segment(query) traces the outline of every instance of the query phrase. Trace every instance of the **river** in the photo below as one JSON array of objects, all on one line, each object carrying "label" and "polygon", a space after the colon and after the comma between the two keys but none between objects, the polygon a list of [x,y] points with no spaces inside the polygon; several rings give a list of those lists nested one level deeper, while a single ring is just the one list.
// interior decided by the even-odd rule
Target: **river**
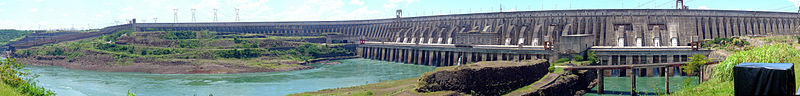
[{"label": "river", "polygon": [[[606,93],[601,95],[605,96],[630,96],[630,77],[604,77],[604,91]],[[664,77],[636,77],[636,90],[640,91],[640,95],[663,95],[664,89]],[[698,85],[698,77],[694,76],[674,76],[670,78],[670,92],[676,92],[680,90],[682,86],[691,85]],[[596,94],[598,86],[596,86],[588,93],[584,96],[599,96],[599,94]]]},{"label": "river", "polygon": [[308,92],[331,88],[336,88],[354,86],[384,81],[395,80],[417,77],[423,73],[433,70],[435,67],[381,61],[364,59],[346,59],[333,61],[341,63],[334,65],[311,64],[317,68],[311,69],[294,71],[280,72],[244,73],[232,74],[157,74],[122,72],[104,72],[68,69],[52,66],[30,66],[26,68],[31,72],[40,75],[37,79],[40,85],[46,88],[54,91],[60,96],[124,96],[128,90],[142,96],[189,96],[193,95],[204,96],[211,94],[218,96],[278,96],[296,93]]}]

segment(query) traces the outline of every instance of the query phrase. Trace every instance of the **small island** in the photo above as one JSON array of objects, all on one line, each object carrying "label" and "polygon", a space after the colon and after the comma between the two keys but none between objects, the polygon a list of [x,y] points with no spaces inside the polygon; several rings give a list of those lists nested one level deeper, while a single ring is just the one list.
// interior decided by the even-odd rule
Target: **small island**
[{"label": "small island", "polygon": [[93,70],[107,72],[134,72],[176,74],[236,73],[257,72],[270,72],[309,69],[314,67],[306,65],[318,60],[355,57],[354,48],[347,49],[355,46],[344,44],[325,44],[325,34],[317,34],[293,36],[274,36],[262,34],[254,34],[206,31],[186,31],[152,30],[145,32],[136,32],[129,30],[121,30],[110,34],[92,38],[57,43],[17,50],[14,55],[27,64],[50,66],[59,66],[71,69]]}]

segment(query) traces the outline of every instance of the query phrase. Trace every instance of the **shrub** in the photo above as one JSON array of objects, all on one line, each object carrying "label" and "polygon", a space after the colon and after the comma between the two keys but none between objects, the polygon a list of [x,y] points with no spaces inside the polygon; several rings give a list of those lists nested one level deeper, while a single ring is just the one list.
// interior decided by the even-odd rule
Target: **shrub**
[{"label": "shrub", "polygon": [[557,60],[553,63],[561,63],[569,61],[569,58],[561,58]]},{"label": "shrub", "polygon": [[594,51],[588,51],[587,54],[586,60],[589,61],[593,61],[591,62],[595,63],[599,62],[596,55]]},{"label": "shrub", "polygon": [[190,31],[168,31],[167,34],[162,37],[164,39],[193,39],[197,37],[196,32]]},{"label": "shrub", "polygon": [[273,54],[281,55],[296,61],[304,61],[316,58],[336,57],[337,56],[346,56],[355,55],[354,53],[349,51],[342,48],[330,48],[310,43],[306,43],[304,44],[299,46],[293,49],[282,51],[272,51]]},{"label": "shrub", "polygon": [[692,57],[688,57],[690,60],[690,62],[686,63],[686,66],[682,66],[683,70],[682,71],[688,74],[693,74],[703,65],[704,65],[710,61],[707,57],[701,54],[694,54],[696,55],[692,55]]},{"label": "shrub", "polygon": [[21,93],[26,94],[32,96],[51,96],[56,94],[52,91],[36,85],[36,81],[34,79],[39,76],[28,72],[23,70],[25,65],[17,62],[15,58],[4,59],[4,60],[0,61],[0,76],[2,80],[1,82],[6,84],[14,88]]},{"label": "shrub", "polygon": [[584,57],[583,59],[583,56],[579,55],[574,55],[573,57],[573,61],[583,61]]},{"label": "shrub", "polygon": [[260,49],[242,49],[244,50],[238,49],[234,49],[232,50],[225,50],[217,51],[217,55],[218,57],[227,58],[239,58],[237,59],[250,58],[258,57],[260,56],[266,52],[266,50]]}]

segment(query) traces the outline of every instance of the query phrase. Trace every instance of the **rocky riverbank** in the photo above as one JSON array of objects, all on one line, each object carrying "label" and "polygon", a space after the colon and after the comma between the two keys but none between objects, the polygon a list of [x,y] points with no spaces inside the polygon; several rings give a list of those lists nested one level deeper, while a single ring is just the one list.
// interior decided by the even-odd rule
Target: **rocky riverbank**
[{"label": "rocky riverbank", "polygon": [[282,62],[284,64],[279,64],[280,67],[271,68],[253,67],[236,64],[230,64],[218,62],[212,62],[202,63],[200,62],[206,60],[183,60],[165,61],[154,59],[141,58],[134,60],[128,64],[115,64],[113,58],[94,57],[96,58],[79,58],[71,60],[66,60],[65,58],[56,56],[35,56],[37,57],[20,58],[24,64],[39,66],[58,66],[69,69],[75,69],[108,72],[140,72],[147,73],[170,74],[205,74],[228,73],[239,73],[262,72],[269,72],[290,71],[307,69],[311,69],[315,67],[310,66],[298,65],[300,64],[292,61]]},{"label": "rocky riverbank", "polygon": [[569,73],[564,74],[552,73],[550,74],[541,81],[533,84],[534,85],[540,85],[538,86],[532,86],[531,90],[520,90],[507,94],[511,96],[540,96],[544,95],[561,96],[580,96],[584,94],[593,88],[600,81],[596,80],[597,76],[596,72],[594,71],[580,70],[582,71],[577,71]]},{"label": "rocky riverbank", "polygon": [[418,86],[417,91],[422,92],[449,91],[455,91],[463,93],[468,93],[472,95],[501,95],[530,84],[538,80],[548,73],[547,69],[550,64],[544,59],[521,62],[505,61],[498,61],[480,62],[463,66],[440,67],[433,71],[422,75]]}]

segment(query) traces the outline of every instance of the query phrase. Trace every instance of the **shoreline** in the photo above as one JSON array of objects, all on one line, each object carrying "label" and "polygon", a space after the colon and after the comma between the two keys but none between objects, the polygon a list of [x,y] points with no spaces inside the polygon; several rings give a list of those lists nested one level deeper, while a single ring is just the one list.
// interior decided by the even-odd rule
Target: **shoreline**
[{"label": "shoreline", "polygon": [[[304,70],[316,68],[312,66],[308,66],[309,64],[327,62],[327,61],[358,58],[360,56],[344,56],[329,58],[319,58],[300,63],[296,63],[297,67],[292,67],[270,68],[272,69],[232,65],[228,64],[175,64],[176,62],[155,61],[147,60],[138,61],[132,64],[126,65],[120,65],[98,64],[101,63],[110,63],[108,62],[103,62],[79,60],[65,60],[64,58],[36,56],[37,57],[19,58],[17,59],[26,65],[35,66],[55,66],[67,69],[72,69],[105,72],[136,72],[152,74],[223,74],[246,73],[269,72],[278,72]],[[80,59],[87,59],[85,58],[77,58]]]}]

